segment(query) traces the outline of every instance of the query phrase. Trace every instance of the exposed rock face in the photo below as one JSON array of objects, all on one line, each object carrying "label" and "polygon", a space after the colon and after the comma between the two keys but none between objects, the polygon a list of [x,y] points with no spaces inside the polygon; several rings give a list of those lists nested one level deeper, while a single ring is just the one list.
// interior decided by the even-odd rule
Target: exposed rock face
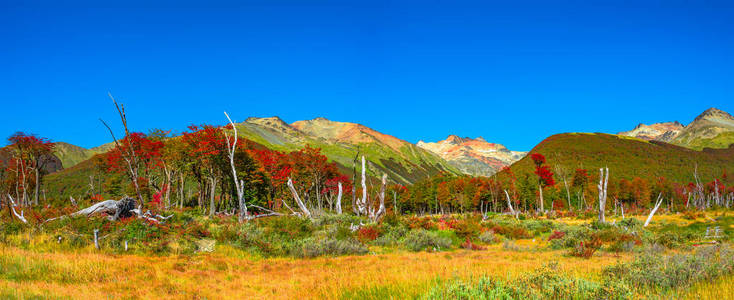
[{"label": "exposed rock face", "polygon": [[685,127],[680,123],[676,121],[674,122],[655,123],[650,125],[640,124],[630,131],[617,133],[620,135],[630,136],[646,140],[655,140],[669,142]]},{"label": "exposed rock face", "polygon": [[446,140],[435,142],[428,142],[418,141],[417,146],[437,154],[463,172],[472,175],[489,176],[520,159],[525,156],[527,152],[511,151],[501,144],[490,143],[480,137],[475,139],[467,138],[461,138],[455,135],[450,135]]}]

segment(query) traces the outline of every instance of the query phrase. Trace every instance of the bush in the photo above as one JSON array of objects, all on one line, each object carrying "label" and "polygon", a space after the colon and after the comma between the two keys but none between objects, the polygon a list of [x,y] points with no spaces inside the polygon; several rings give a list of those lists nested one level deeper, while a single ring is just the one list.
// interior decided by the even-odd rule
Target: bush
[{"label": "bush", "polygon": [[679,254],[671,256],[665,256],[657,252],[646,252],[636,257],[634,261],[605,268],[603,272],[604,276],[617,280],[622,280],[638,288],[660,288],[667,289],[688,286],[698,281],[709,280],[734,273],[734,252],[726,245],[706,247],[699,249],[692,254]]},{"label": "bush", "polygon": [[378,238],[380,232],[380,228],[376,226],[366,226],[359,228],[357,231],[357,238],[360,242],[365,243],[372,241],[373,241]]},{"label": "bush", "polygon": [[517,226],[508,225],[504,226],[500,225],[495,225],[492,229],[495,233],[500,234],[508,238],[515,239],[519,239],[530,238],[534,237],[527,230],[521,227]]},{"label": "bush", "polygon": [[549,236],[548,241],[551,241],[556,239],[560,239],[564,237],[566,235],[565,232],[559,231],[555,231]]},{"label": "bush", "polygon": [[421,298],[425,299],[632,299],[633,295],[631,289],[622,281],[606,281],[602,284],[579,278],[572,278],[559,275],[557,264],[552,263],[538,269],[533,272],[520,277],[510,282],[484,277],[475,282],[456,279],[446,282],[438,282],[428,293]]},{"label": "bush", "polygon": [[318,239],[313,238],[309,238],[302,241],[300,251],[294,253],[295,256],[302,257],[314,257],[326,255],[331,255],[336,256],[340,255],[363,254],[367,253],[368,249],[362,244],[355,240]]},{"label": "bush", "polygon": [[554,239],[550,240],[550,247],[553,249],[558,249],[569,248],[577,246],[581,242],[589,238],[591,232],[588,228],[577,226],[569,226],[562,229],[562,232],[565,232],[564,236],[558,239]]},{"label": "bush", "polygon": [[316,227],[321,227],[327,225],[337,225],[348,226],[354,224],[367,223],[368,221],[366,218],[357,216],[350,214],[324,214],[313,220],[313,225]]},{"label": "bush", "polygon": [[654,242],[663,246],[669,249],[673,249],[680,248],[686,245],[686,244],[689,239],[684,236],[683,234],[675,232],[667,232],[656,235]]},{"label": "bush", "polygon": [[474,244],[468,237],[465,242],[461,244],[461,247],[468,250],[486,250],[486,247],[484,247]]},{"label": "bush", "polygon": [[451,238],[440,236],[437,232],[428,231],[424,229],[419,229],[415,230],[412,230],[408,233],[403,242],[403,245],[408,249],[412,251],[421,251],[427,249],[432,249],[436,251],[440,251],[444,249],[449,249],[452,244]]},{"label": "bush", "polygon": [[290,216],[282,216],[284,217],[270,218],[263,218],[256,223],[263,227],[268,234],[276,234],[288,239],[306,238],[315,230],[314,226],[309,219]]},{"label": "bush", "polygon": [[388,226],[384,231],[384,233],[372,242],[374,245],[383,246],[394,246],[398,245],[400,240],[405,236],[408,231],[403,225],[399,225],[397,226]]},{"label": "bush", "polygon": [[621,226],[626,227],[631,230],[634,229],[642,227],[643,223],[639,220],[635,218],[626,218],[624,219],[619,221],[618,225]]},{"label": "bush", "polygon": [[592,234],[589,239],[580,242],[576,247],[572,248],[571,255],[576,257],[589,258],[602,246],[602,242],[597,234]]},{"label": "bush", "polygon": [[493,244],[498,243],[500,242],[500,238],[494,234],[494,232],[490,230],[489,230],[480,234],[478,238],[484,243],[489,244]]}]

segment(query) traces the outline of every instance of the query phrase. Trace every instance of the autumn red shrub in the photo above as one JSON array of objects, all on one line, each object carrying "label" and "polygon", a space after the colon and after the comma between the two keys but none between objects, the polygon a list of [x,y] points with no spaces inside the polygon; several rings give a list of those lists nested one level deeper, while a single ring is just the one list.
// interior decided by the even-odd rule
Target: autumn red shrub
[{"label": "autumn red shrub", "polygon": [[437,226],[431,219],[430,217],[412,217],[408,219],[406,224],[409,228],[414,229],[424,229],[428,230],[433,229]]},{"label": "autumn red shrub", "polygon": [[461,247],[468,250],[475,250],[473,251],[480,250],[484,250],[487,248],[482,246],[474,244],[468,237],[465,242],[461,244]]},{"label": "autumn red shrub", "polygon": [[555,231],[549,236],[548,241],[551,241],[555,239],[559,239],[563,238],[566,234],[565,232],[561,231]]},{"label": "autumn red shrub", "polygon": [[577,246],[572,249],[571,254],[573,256],[585,258],[590,258],[597,250],[601,248],[602,244],[602,240],[596,235],[592,235],[586,240],[580,242]]},{"label": "autumn red shrub", "polygon": [[491,230],[498,234],[500,234],[506,237],[514,239],[532,238],[532,234],[531,234],[525,229],[521,227],[496,225],[491,228]]},{"label": "autumn red shrub", "polygon": [[361,227],[357,232],[357,238],[360,242],[364,243],[375,240],[379,235],[380,231],[374,226],[364,226],[366,227]]}]

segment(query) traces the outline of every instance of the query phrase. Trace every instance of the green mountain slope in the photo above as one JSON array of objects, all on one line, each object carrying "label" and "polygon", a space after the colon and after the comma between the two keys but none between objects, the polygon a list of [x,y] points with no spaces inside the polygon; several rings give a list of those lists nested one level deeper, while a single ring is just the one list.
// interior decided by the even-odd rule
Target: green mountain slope
[{"label": "green mountain slope", "polygon": [[[734,170],[734,147],[723,149],[706,149],[702,151],[698,151],[657,141],[647,141],[631,137],[598,133],[566,133],[550,136],[533,148],[530,153],[539,153],[545,155],[550,166],[558,164],[572,170],[579,168],[589,169],[590,174],[597,174],[600,167],[608,166],[610,170],[610,178],[619,178],[631,179],[635,177],[639,177],[653,180],[660,176],[679,182],[688,182],[693,181],[693,172],[696,165],[698,166],[698,173],[702,180],[708,181],[721,175],[724,170]],[[515,174],[532,174],[534,165],[529,155],[510,166]]]},{"label": "green mountain slope", "polygon": [[96,154],[103,153],[113,148],[114,143],[108,143],[94,148],[88,149],[67,143],[63,142],[55,142],[54,155],[60,159],[64,168],[70,168],[90,158]]}]

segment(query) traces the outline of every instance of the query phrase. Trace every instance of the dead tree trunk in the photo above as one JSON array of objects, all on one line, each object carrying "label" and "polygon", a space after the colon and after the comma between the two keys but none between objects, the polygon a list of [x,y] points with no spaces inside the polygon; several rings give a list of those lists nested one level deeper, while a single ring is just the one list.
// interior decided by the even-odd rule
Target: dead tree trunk
[{"label": "dead tree trunk", "polygon": [[288,179],[287,185],[293,195],[294,199],[305,217],[311,218],[312,217],[311,213],[306,206],[299,196],[297,191],[294,186],[290,177]]},{"label": "dead tree trunk", "polygon": [[511,200],[508,192],[506,191],[508,190],[504,190],[504,192],[506,196],[508,207],[510,211],[511,214],[517,218],[518,216],[518,215],[514,209],[511,203]]},{"label": "dead tree trunk", "polygon": [[342,186],[341,182],[338,182],[338,193],[336,203],[336,210],[337,214],[342,214],[341,200],[342,196]]},{"label": "dead tree trunk", "polygon": [[607,197],[607,188],[609,172],[608,168],[600,168],[600,180],[598,185],[599,195],[599,223],[605,223],[605,209]]},{"label": "dead tree trunk", "polygon": [[366,180],[366,161],[365,156],[362,156],[361,184],[362,188],[362,197],[357,199],[357,205],[358,215],[368,215],[367,206],[367,202],[368,198]]},{"label": "dead tree trunk", "polygon": [[19,215],[15,210],[16,204],[11,195],[9,193],[8,196],[7,194],[9,201],[10,199],[10,204],[9,206],[12,211],[12,212],[18,219],[24,223],[28,223],[27,219],[24,216],[24,212],[22,209]]},{"label": "dead tree trunk", "polygon": [[34,205],[38,205],[40,181],[39,180],[40,176],[39,175],[39,170],[38,163],[36,163],[36,167],[34,168],[35,178],[34,197]]},{"label": "dead tree trunk", "polygon": [[644,224],[643,227],[647,227],[652,219],[654,215],[662,203],[663,201],[662,193],[661,192],[657,198],[655,206],[654,206]]},{"label": "dead tree trunk", "polygon": [[375,213],[375,209],[374,207],[370,209],[371,213],[370,215],[372,220],[376,222],[377,221],[384,215],[386,210],[384,205],[387,174],[383,174],[382,179],[382,184],[379,196],[380,200],[379,206]]},{"label": "dead tree trunk", "polygon": [[238,135],[237,128],[234,123],[231,119],[226,112],[224,112],[234,131],[234,141],[230,146],[229,138],[225,131],[225,139],[227,143],[228,149],[228,154],[233,175],[233,179],[235,184],[240,212],[238,218],[241,223],[247,215],[247,207],[245,203],[244,196],[244,181],[238,178],[234,162],[234,156],[238,139]]},{"label": "dead tree trunk", "polygon": [[213,216],[215,212],[215,206],[216,208],[215,201],[215,197],[216,185],[217,181],[215,177],[212,176],[210,179],[210,186],[211,184],[210,191],[210,209],[209,216]]},{"label": "dead tree trunk", "polygon": [[116,146],[119,150],[123,159],[126,163],[128,176],[133,184],[139,201],[138,205],[139,205],[138,209],[142,211],[143,207],[143,200],[138,181],[139,160],[131,140],[129,139],[130,135],[125,112],[124,105],[119,105],[109,92],[108,95],[113,101],[120,117],[125,131],[125,138],[128,138],[126,145],[127,147],[123,148],[119,143],[110,127],[101,119],[100,120],[109,131],[114,141]]},{"label": "dead tree trunk", "polygon": [[539,184],[539,197],[540,203],[539,208],[541,213],[544,213],[544,204],[543,193],[543,189],[542,184]]}]

